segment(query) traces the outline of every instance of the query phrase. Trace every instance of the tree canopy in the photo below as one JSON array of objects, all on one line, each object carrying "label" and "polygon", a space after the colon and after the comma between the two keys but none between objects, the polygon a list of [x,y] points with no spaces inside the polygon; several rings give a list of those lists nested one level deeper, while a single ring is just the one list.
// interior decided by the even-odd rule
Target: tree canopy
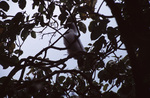
[{"label": "tree canopy", "polygon": [[[68,98],[73,97],[79,97],[116,98],[137,98],[150,97],[149,91],[150,87],[150,66],[149,62],[150,48],[148,44],[150,43],[150,17],[150,7],[149,0],[78,0],[9,0],[5,1],[3,0],[0,3],[0,66],[2,66],[4,70],[13,67],[8,76],[0,77],[0,97],[23,97],[28,98],[33,97],[37,98],[66,97]],[[55,44],[64,37],[64,32],[61,32],[66,21],[72,21],[78,28],[78,38],[83,33],[90,32],[90,37],[93,43],[89,43],[88,47],[85,47],[86,52],[83,52],[57,60],[51,60],[47,54],[50,49],[54,49],[59,51],[68,49],[70,47],[56,47]],[[50,35],[49,46],[45,47],[33,56],[29,56],[26,58],[19,58],[25,52],[21,48],[28,36],[36,39],[38,32],[42,35]],[[82,55],[83,61],[81,67],[73,69],[68,69],[67,66],[70,66],[65,62],[78,55]],[[112,15],[108,16],[99,13],[104,2],[110,8]],[[8,12],[12,3],[18,4],[19,10],[16,15],[9,15]],[[28,2],[32,4],[32,15],[28,14],[25,10]],[[127,51],[127,55],[123,57],[116,55],[118,50]],[[117,23],[116,27],[109,26],[108,23],[111,22],[111,18],[115,18]],[[18,79],[14,79],[13,77],[18,71],[22,71]],[[106,58],[110,56],[112,54],[114,59],[104,62]],[[115,92],[111,88],[117,86],[119,91]],[[88,19],[90,20],[88,26],[83,23]],[[55,13],[56,9],[61,13],[57,15]],[[45,29],[49,29],[52,31],[45,33]],[[54,36],[58,34],[58,39]],[[55,42],[51,40],[55,38]],[[40,27],[40,30],[35,30]],[[27,68],[29,71],[25,72]],[[94,8],[97,6],[97,10]]]}]

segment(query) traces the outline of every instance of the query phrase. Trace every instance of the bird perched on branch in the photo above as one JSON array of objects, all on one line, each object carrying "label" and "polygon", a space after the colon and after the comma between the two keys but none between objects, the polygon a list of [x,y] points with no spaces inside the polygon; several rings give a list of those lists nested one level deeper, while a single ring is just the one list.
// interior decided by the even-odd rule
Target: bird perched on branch
[{"label": "bird perched on branch", "polygon": [[67,48],[68,53],[70,56],[74,56],[74,58],[78,60],[78,65],[80,61],[82,57],[82,56],[77,54],[77,53],[82,52],[86,51],[85,50],[83,47],[83,46],[80,40],[78,35],[79,35],[77,28],[73,22],[68,22],[63,26],[66,28],[70,28],[65,32],[64,37],[64,44]]}]

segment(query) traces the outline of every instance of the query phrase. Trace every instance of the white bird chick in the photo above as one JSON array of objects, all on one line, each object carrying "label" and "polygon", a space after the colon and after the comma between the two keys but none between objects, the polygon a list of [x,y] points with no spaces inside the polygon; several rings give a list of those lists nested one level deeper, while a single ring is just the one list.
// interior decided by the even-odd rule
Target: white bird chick
[{"label": "white bird chick", "polygon": [[[77,38],[78,36],[78,32],[76,27],[74,23],[72,22],[67,22],[67,24],[65,24],[65,28],[69,27],[67,28],[70,28],[65,32],[64,37],[64,45],[69,48],[67,49],[68,53],[68,54],[72,56],[73,55],[78,52],[85,51],[85,49],[84,49],[82,44],[79,38]],[[80,56],[78,56],[73,58],[78,59],[82,56],[78,57]]]}]

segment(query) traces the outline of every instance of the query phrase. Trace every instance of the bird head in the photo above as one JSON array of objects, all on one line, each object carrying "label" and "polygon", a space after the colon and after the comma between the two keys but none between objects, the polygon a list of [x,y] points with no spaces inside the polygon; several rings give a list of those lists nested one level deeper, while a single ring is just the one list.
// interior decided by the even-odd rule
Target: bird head
[{"label": "bird head", "polygon": [[65,30],[67,28],[72,29],[76,29],[76,27],[74,23],[72,22],[67,22],[64,26]]}]

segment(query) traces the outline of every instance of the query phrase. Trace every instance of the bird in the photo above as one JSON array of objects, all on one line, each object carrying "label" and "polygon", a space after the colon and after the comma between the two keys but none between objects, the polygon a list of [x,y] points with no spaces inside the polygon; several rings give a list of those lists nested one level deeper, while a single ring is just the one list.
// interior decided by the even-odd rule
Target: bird
[{"label": "bird", "polygon": [[81,63],[83,59],[82,60],[83,56],[81,55],[76,54],[80,52],[85,52],[85,50],[78,36],[79,34],[76,26],[75,23],[71,22],[67,22],[64,26],[64,28],[68,28],[68,29],[64,34],[63,41],[64,39],[64,45],[66,46],[67,50],[69,56],[73,56],[75,60],[76,58],[78,61],[78,66],[80,66],[83,64]]},{"label": "bird", "polygon": [[[64,45],[69,48],[67,50],[69,55],[73,55],[77,53],[78,52],[85,51],[85,49],[84,49],[82,44],[78,36],[78,32],[77,28],[73,22],[70,22],[66,23],[64,27],[67,28],[68,27],[69,28],[64,34]],[[75,57],[74,57],[75,59],[77,58]]]}]

